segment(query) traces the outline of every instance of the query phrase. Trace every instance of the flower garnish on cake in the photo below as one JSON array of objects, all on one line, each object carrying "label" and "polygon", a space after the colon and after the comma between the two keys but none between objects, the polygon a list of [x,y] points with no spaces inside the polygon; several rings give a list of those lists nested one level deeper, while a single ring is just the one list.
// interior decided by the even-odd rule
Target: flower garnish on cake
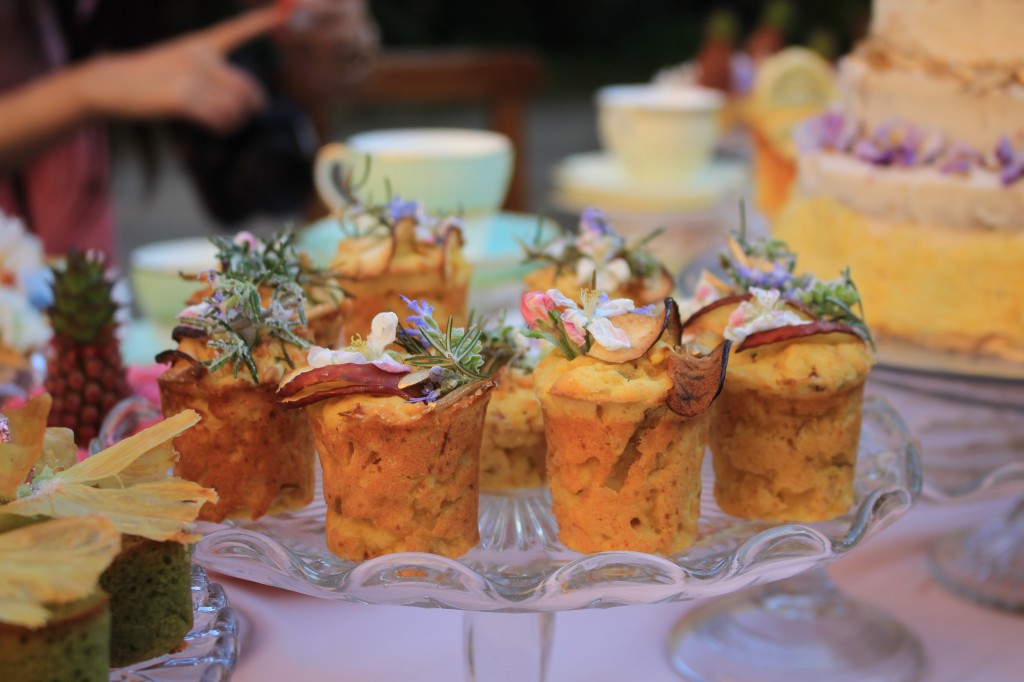
[{"label": "flower garnish on cake", "polygon": [[243,238],[233,241],[214,238],[220,250],[221,270],[204,273],[208,286],[199,294],[201,300],[186,307],[178,316],[178,324],[173,334],[180,348],[160,355],[164,360],[188,358],[211,375],[225,369],[235,381],[242,372],[254,385],[266,380],[276,382],[285,370],[294,366],[293,357],[310,346],[301,269],[298,257],[292,246],[293,235],[286,231],[262,243]]},{"label": "flower garnish on cake", "polygon": [[582,212],[577,232],[555,236],[545,242],[540,241],[540,231],[532,244],[524,246],[527,262],[545,264],[541,268],[528,274],[525,279],[528,287],[536,290],[559,289],[563,294],[572,295],[582,287],[593,284],[595,289],[606,292],[611,296],[631,298],[642,305],[662,301],[674,288],[673,278],[649,250],[648,244],[660,235],[661,230],[656,230],[637,242],[630,244],[616,232],[605,214],[597,208],[587,208]]},{"label": "flower garnish on cake", "polygon": [[328,269],[338,277],[339,284],[353,295],[353,309],[345,324],[344,337],[367,333],[372,319],[380,311],[399,307],[399,292],[413,299],[431,301],[442,320],[452,315],[460,325],[466,320],[469,280],[473,269],[463,255],[463,230],[461,218],[456,215],[430,215],[423,203],[394,196],[385,204],[362,204],[352,196],[350,205],[337,216],[343,235]]},{"label": "flower garnish on cake", "polygon": [[864,320],[861,300],[848,268],[835,280],[824,281],[808,273],[796,273],[797,257],[784,242],[776,239],[749,240],[744,227],[739,232],[729,237],[727,250],[721,254],[719,264],[726,277],[726,281],[708,272],[703,273],[692,297],[683,301],[681,308],[690,315],[682,325],[689,338],[698,338],[705,333],[712,332],[736,342],[735,352],[767,343],[816,334],[839,332],[855,334],[874,348],[874,340]]},{"label": "flower garnish on cake", "polygon": [[443,330],[435,318],[433,306],[426,301],[402,298],[412,312],[408,317],[408,326],[403,326],[394,312],[380,312],[373,318],[369,335],[364,339],[356,334],[348,346],[335,350],[319,347],[312,347],[307,354],[307,366],[293,372],[282,381],[278,391],[282,404],[289,406],[301,406],[329,398],[348,394],[389,395],[398,396],[414,402],[434,402],[458,388],[472,382],[487,379],[496,367],[491,362],[485,368],[484,333],[481,326],[455,327],[450,316]]}]

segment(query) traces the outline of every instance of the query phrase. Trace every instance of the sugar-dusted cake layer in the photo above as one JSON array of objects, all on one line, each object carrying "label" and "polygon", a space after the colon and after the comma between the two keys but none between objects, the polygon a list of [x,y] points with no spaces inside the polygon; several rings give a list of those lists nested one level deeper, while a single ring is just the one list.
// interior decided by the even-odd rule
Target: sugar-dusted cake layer
[{"label": "sugar-dusted cake layer", "polygon": [[[964,231],[963,240],[976,233],[983,234],[992,230],[1016,234],[1019,239],[1024,239],[1024,183],[1018,182],[1005,187],[996,173],[978,168],[969,169],[965,174],[945,173],[934,167],[879,166],[861,160],[848,154],[821,151],[802,155],[799,161],[800,188],[803,195],[827,197],[838,200],[848,207],[867,216],[883,219],[889,222],[909,222]],[[1024,252],[1017,251],[1018,258],[1024,258]]]},{"label": "sugar-dusted cake layer", "polygon": [[[880,53],[864,51],[845,58],[839,68],[841,101],[844,112],[871,130],[894,120],[909,121],[926,130],[940,132],[948,139],[972,146],[983,152],[991,152],[1003,136],[1013,136],[1024,128],[1024,87],[1014,72],[985,70],[976,72],[945,70],[927,62],[916,61],[905,53],[875,58]],[[1024,57],[1024,42],[1017,50]]]},{"label": "sugar-dusted cake layer", "polygon": [[825,278],[834,278],[842,268],[849,266],[863,298],[867,322],[879,337],[895,337],[931,348],[999,357],[1024,362],[1024,278],[1024,230],[993,230],[950,228],[942,225],[868,215],[826,195],[813,198],[798,195],[785,207],[774,227],[774,235],[786,241],[800,257],[800,266]]},{"label": "sugar-dusted cake layer", "polygon": [[891,0],[873,0],[871,34],[888,41],[939,59],[971,65],[984,64],[1020,63],[1024,52],[1021,41],[1021,30],[1024,25],[1024,2],[1018,0]]}]

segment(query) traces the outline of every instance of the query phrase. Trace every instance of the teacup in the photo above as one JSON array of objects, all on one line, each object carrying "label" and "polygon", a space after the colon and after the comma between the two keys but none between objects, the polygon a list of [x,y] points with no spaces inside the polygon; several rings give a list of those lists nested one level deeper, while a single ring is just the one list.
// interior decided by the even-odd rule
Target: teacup
[{"label": "teacup", "polygon": [[496,212],[503,203],[511,177],[514,151],[510,140],[502,134],[484,130],[455,128],[407,128],[370,131],[354,135],[343,143],[327,144],[319,150],[315,166],[316,187],[324,203],[331,209],[342,209],[348,202],[338,186],[343,174],[351,174],[354,194],[365,203],[383,203],[397,195],[404,199],[421,201],[430,213],[460,212],[465,217],[482,216]]},{"label": "teacup", "polygon": [[678,87],[652,83],[611,85],[600,88],[596,95],[599,137],[604,148],[617,159],[629,179],[638,185],[663,186],[683,183],[709,160],[719,135],[720,112],[725,100],[719,92],[697,86]]}]

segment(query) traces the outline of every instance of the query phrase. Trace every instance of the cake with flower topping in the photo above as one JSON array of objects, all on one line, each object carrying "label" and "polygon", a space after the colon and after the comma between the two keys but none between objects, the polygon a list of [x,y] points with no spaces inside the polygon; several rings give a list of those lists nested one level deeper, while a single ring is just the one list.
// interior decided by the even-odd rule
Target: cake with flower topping
[{"label": "cake with flower topping", "polygon": [[99,577],[119,552],[120,534],[111,522],[97,515],[45,521],[0,534],[0,635],[0,669],[5,679],[20,682],[46,682],[70,680],[85,682],[104,682],[108,679],[110,663],[110,612],[108,596],[99,588]]},{"label": "cake with flower topping", "polygon": [[840,104],[837,109],[808,122],[800,132],[799,189],[780,215],[774,232],[800,253],[803,265],[817,274],[833,272],[848,264],[856,271],[870,324],[879,337],[900,339],[921,347],[1024,362],[1024,301],[1019,294],[1024,284],[1024,130],[1021,62],[1024,50],[1016,35],[1024,10],[1017,0],[874,0],[871,32],[840,65]]},{"label": "cake with flower topping", "polygon": [[[63,427],[45,427],[50,397],[44,393],[17,410],[12,410],[14,441],[0,445],[0,533],[48,518],[81,518],[95,514],[109,520],[121,535],[121,550],[100,576],[99,584],[110,597],[109,665],[119,667],[167,653],[180,645],[192,626],[190,545],[198,538],[188,530],[204,504],[217,500],[215,491],[167,474],[177,458],[170,440],[199,422],[196,412],[180,413],[77,463],[77,449],[72,438],[60,438]],[[14,490],[10,485],[26,480]]]},{"label": "cake with flower topping", "polygon": [[536,242],[526,247],[526,261],[544,264],[540,268],[527,274],[525,278],[526,287],[530,290],[544,291],[554,288],[569,296],[575,296],[581,288],[593,286],[611,296],[628,298],[640,305],[659,303],[670,295],[675,286],[672,276],[650,251],[647,245],[661,233],[656,231],[634,244],[628,244],[623,236],[617,234],[604,213],[597,208],[587,208],[582,212],[576,233],[558,235],[545,242]]},{"label": "cake with flower topping", "polygon": [[326,536],[328,549],[343,558],[356,562],[392,552],[428,552],[458,558],[478,543],[477,515],[479,500],[479,451],[485,414],[495,382],[489,378],[493,368],[485,355],[479,326],[454,327],[450,316],[444,329],[435,321],[433,308],[428,302],[404,299],[413,312],[404,327],[394,312],[380,312],[373,318],[367,338],[353,337],[351,345],[336,350],[314,347],[308,351],[307,363],[282,380],[278,396],[286,408],[304,407],[314,435],[323,470],[323,490],[327,505]]},{"label": "cake with flower topping", "polygon": [[158,379],[163,413],[168,416],[192,408],[202,416],[201,424],[174,439],[180,455],[174,473],[218,491],[220,501],[204,506],[200,518],[214,522],[234,517],[250,519],[303,507],[313,499],[315,456],[312,435],[301,413],[285,410],[277,403],[275,392],[281,377],[303,363],[313,335],[307,324],[304,293],[295,260],[290,257],[268,257],[268,253],[294,253],[282,247],[289,235],[279,233],[255,248],[240,243],[219,272],[210,272],[206,299],[182,310],[173,334],[178,348],[158,354],[157,360],[171,365]]},{"label": "cake with flower topping", "polygon": [[542,407],[547,448],[547,476],[561,543],[581,553],[628,550],[668,555],[688,547],[696,538],[701,486],[701,469],[707,438],[711,404],[720,389],[728,355],[726,342],[711,350],[682,345],[675,301],[637,308],[633,301],[589,289],[580,290],[579,299],[571,299],[555,289],[525,293],[520,307],[532,333],[551,342],[555,348],[538,365],[534,373],[535,388]]},{"label": "cake with flower topping", "polygon": [[453,215],[437,217],[428,214],[422,202],[404,200],[397,195],[386,205],[363,205],[351,195],[351,202],[339,219],[345,237],[340,241],[329,268],[336,275],[342,288],[352,296],[352,308],[344,327],[343,338],[368,334],[372,320],[379,311],[402,309],[401,295],[414,299],[431,301],[440,319],[452,317],[460,324],[466,321],[469,282],[473,269],[463,254],[463,232],[460,218]]},{"label": "cake with flower topping", "polygon": [[865,381],[874,362],[873,341],[859,311],[859,296],[847,270],[837,280],[823,281],[809,274],[795,274],[796,256],[779,240],[748,241],[743,232],[729,241],[730,250],[721,257],[728,282],[708,275],[699,291],[702,305],[683,324],[684,337],[700,339],[704,344],[723,337],[734,344],[723,389],[713,409],[709,442],[715,474],[715,499],[727,514],[761,520],[803,522],[826,520],[843,514],[852,504]]}]

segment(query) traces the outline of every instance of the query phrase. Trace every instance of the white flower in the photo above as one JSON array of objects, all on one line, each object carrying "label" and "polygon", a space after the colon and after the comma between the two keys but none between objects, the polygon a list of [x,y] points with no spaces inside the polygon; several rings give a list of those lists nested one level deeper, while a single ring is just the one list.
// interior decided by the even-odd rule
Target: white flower
[{"label": "white flower", "polygon": [[594,338],[595,342],[609,350],[617,350],[631,347],[630,340],[624,331],[615,327],[609,318],[636,311],[634,301],[625,298],[611,299],[605,293],[587,289],[581,290],[582,308],[556,289],[548,289],[547,294],[557,306],[565,308],[560,317],[571,339],[578,345],[582,346],[585,340],[584,330],[589,331]]},{"label": "white flower", "polygon": [[13,289],[0,287],[0,344],[12,348],[21,353],[43,348],[52,336],[51,328],[42,314],[34,308],[22,293]]},{"label": "white flower", "polygon": [[750,291],[752,298],[741,303],[730,316],[724,333],[724,337],[736,343],[757,332],[788,326],[804,324],[805,320],[792,310],[785,308],[786,302],[782,300],[779,290],[773,289],[768,290],[752,287]]},{"label": "white flower", "polygon": [[387,352],[387,347],[395,341],[399,317],[394,312],[384,312],[376,315],[371,324],[371,331],[367,339],[357,341],[344,349],[334,350],[316,346],[310,349],[307,358],[308,363],[313,367],[322,367],[334,364],[372,364],[385,371],[399,373],[412,371],[411,367],[398,361]]},{"label": "white flower", "polygon": [[708,272],[705,269],[701,274],[695,288],[692,296],[680,300],[678,304],[682,318],[685,319],[710,304],[723,297],[723,295],[712,280]]},{"label": "white flower", "polygon": [[613,232],[604,214],[596,209],[587,209],[582,213],[579,228],[579,233],[576,240],[576,247],[582,256],[577,263],[577,283],[581,286],[589,286],[596,272],[595,289],[601,291],[614,291],[630,278],[631,274],[629,266],[625,259],[615,256],[623,247],[624,239]]},{"label": "white flower", "polygon": [[43,250],[42,243],[39,237],[25,230],[24,224],[20,218],[8,216],[0,210],[0,282],[4,281],[4,274],[8,273],[13,276],[14,283],[20,288],[27,288],[24,280],[34,272],[43,268]]}]

